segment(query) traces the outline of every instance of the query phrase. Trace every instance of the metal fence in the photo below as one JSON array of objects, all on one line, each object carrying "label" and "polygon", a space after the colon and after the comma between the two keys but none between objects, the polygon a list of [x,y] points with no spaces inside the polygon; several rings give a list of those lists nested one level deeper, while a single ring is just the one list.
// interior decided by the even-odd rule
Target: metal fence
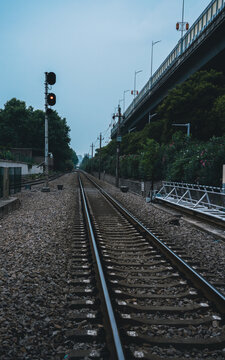
[{"label": "metal fence", "polygon": [[179,206],[190,209],[216,217],[220,218],[225,219],[225,194],[222,188],[217,187],[213,187],[201,185],[191,184],[172,182],[163,182],[163,185],[159,192],[156,195],[156,199]]}]

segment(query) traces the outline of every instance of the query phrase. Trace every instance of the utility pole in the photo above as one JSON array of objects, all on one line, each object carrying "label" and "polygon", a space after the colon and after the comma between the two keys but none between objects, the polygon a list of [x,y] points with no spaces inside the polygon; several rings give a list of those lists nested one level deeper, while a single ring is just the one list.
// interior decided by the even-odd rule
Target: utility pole
[{"label": "utility pole", "polygon": [[101,169],[101,152],[102,140],[105,138],[103,138],[101,133],[100,132],[100,137],[98,138],[100,142],[99,155],[99,179],[100,181]]},{"label": "utility pole", "polygon": [[120,162],[119,164],[120,158],[120,146],[121,140],[122,140],[120,131],[121,121],[122,114],[121,113],[121,109],[119,105],[118,106],[118,113],[113,115],[113,119],[115,119],[115,117],[118,117],[117,135],[117,145],[116,162],[116,187],[119,187],[120,167]]},{"label": "utility pole", "polygon": [[91,154],[91,158],[93,158],[93,152],[94,144],[92,142],[91,148],[92,150]]},{"label": "utility pole", "polygon": [[[91,159],[93,159],[93,151],[94,145],[92,142],[91,149]],[[91,175],[92,173],[92,165],[93,165],[91,160]]]}]

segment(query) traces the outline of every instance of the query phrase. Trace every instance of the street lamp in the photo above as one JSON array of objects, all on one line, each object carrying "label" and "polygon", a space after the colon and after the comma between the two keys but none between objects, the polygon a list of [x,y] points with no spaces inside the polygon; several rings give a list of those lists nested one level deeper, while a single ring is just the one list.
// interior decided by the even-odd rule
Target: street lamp
[{"label": "street lamp", "polygon": [[120,107],[120,103],[123,102],[123,98],[118,101],[118,103]]},{"label": "street lamp", "polygon": [[161,40],[157,41],[154,42],[153,40],[152,42],[151,57],[151,87],[152,85],[152,81],[153,67],[153,49],[154,45],[155,45],[160,42],[162,41]]},{"label": "street lamp", "polygon": [[125,90],[123,93],[123,114],[125,111],[125,94],[131,90]]},{"label": "street lamp", "polygon": [[128,133],[129,133],[135,130],[137,128],[135,127],[134,127],[130,129],[129,128]]},{"label": "street lamp", "polygon": [[191,136],[190,135],[190,123],[186,123],[184,124],[171,124],[174,126],[182,126],[187,127],[187,137]]},{"label": "street lamp", "polygon": [[155,115],[156,117],[157,113],[151,114],[149,111],[149,125],[151,122],[151,120]]},{"label": "street lamp", "polygon": [[135,100],[136,92],[136,75],[139,73],[143,71],[144,70],[137,70],[139,71],[135,71],[134,82],[134,98]]}]

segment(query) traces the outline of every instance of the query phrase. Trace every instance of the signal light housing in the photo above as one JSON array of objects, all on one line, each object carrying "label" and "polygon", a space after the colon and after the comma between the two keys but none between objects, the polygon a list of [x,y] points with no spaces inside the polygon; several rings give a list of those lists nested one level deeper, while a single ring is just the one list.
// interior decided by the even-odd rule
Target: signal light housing
[{"label": "signal light housing", "polygon": [[54,85],[56,82],[56,74],[54,72],[51,72],[47,73],[47,83],[50,85]]},{"label": "signal light housing", "polygon": [[55,105],[56,101],[56,95],[53,93],[49,93],[47,96],[47,101],[48,105],[52,106]]},{"label": "signal light housing", "polygon": [[46,111],[47,115],[51,115],[53,112],[54,111],[50,108],[46,108],[48,109]]}]

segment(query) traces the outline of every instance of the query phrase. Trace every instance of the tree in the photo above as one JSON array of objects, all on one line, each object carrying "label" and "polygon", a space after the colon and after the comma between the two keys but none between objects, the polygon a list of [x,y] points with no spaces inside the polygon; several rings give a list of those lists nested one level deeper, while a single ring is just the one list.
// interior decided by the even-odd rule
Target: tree
[{"label": "tree", "polygon": [[213,106],[216,99],[224,94],[225,90],[225,78],[223,74],[214,70],[208,71],[201,71],[194,74],[185,82],[177,86],[169,92],[162,104],[158,107],[157,112],[158,116],[163,123],[161,142],[167,144],[170,140],[174,131],[173,123],[191,123],[191,131],[193,138],[206,141],[213,136],[220,136],[222,132],[215,121]]},{"label": "tree", "polygon": [[158,143],[155,140],[151,139],[147,139],[146,143],[143,147],[143,151],[142,153],[140,165],[142,169],[143,174],[143,178],[147,180],[151,180],[152,182],[153,183],[157,176],[157,170],[159,163],[159,151],[160,147]]},{"label": "tree", "polygon": [[[31,107],[27,108],[25,102],[13,98],[5,104],[4,110],[0,110],[0,146],[8,149],[13,147],[22,148],[27,148],[43,149],[44,154],[44,133],[45,113],[40,110],[35,110]],[[69,135],[70,129],[67,124],[65,118],[61,118],[56,111],[52,111],[49,117],[49,151],[53,153],[54,161],[54,166],[56,170],[66,170],[71,167],[71,162],[67,162],[71,160],[77,161],[75,155],[71,150],[73,150],[69,147],[70,139]]]},{"label": "tree", "polygon": [[11,147],[22,147],[25,143],[27,148],[30,142],[29,133],[29,127],[30,113],[26,106],[25,102],[20,101],[14,98],[5,104],[5,107],[3,111],[1,111],[0,136],[0,141],[1,145]]},{"label": "tree", "polygon": [[76,153],[71,147],[71,159],[74,165],[74,167],[76,167],[78,163],[78,161],[79,161]]},{"label": "tree", "polygon": [[85,154],[81,163],[80,168],[88,172],[90,172],[91,168],[91,160],[93,160],[89,158],[88,154]]},{"label": "tree", "polygon": [[220,132],[220,134],[225,134],[225,95],[221,95],[215,100],[212,112],[214,116],[214,121],[216,122],[218,129]]}]

